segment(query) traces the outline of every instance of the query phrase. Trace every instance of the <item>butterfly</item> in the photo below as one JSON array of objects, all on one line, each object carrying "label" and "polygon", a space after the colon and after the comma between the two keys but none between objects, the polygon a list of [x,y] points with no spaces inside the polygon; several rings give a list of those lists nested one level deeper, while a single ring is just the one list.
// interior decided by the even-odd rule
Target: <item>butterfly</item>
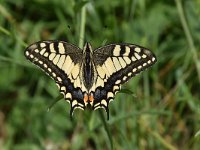
[{"label": "butterfly", "polygon": [[72,117],[74,110],[77,108],[84,110],[89,107],[95,110],[99,108],[104,108],[107,113],[107,117],[109,120],[109,109],[108,105],[114,98],[117,92],[121,90],[121,85],[145,69],[153,65],[157,61],[155,55],[148,49],[137,45],[124,43],[116,44],[110,44],[93,50],[90,43],[86,43],[83,49],[71,44],[64,41],[40,41],[33,44],[26,48],[25,53],[25,57],[39,67],[49,75],[55,81],[58,86],[60,91],[64,96],[65,100],[66,100],[71,104],[70,115]]}]

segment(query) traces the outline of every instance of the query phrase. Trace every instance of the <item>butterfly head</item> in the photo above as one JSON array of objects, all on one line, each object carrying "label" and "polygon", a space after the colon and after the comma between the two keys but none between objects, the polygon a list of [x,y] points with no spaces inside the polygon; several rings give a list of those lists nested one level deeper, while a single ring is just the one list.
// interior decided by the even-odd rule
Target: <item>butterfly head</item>
[{"label": "butterfly head", "polygon": [[88,42],[87,41],[84,47],[83,52],[84,54],[89,53],[93,53],[93,51],[90,43]]}]

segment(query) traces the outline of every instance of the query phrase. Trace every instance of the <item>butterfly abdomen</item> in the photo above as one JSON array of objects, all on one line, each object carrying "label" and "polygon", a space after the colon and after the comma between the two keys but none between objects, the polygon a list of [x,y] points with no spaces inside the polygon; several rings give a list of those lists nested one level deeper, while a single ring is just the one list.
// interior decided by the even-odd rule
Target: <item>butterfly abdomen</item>
[{"label": "butterfly abdomen", "polygon": [[88,91],[90,91],[88,90],[92,87],[94,80],[93,82],[94,78],[94,68],[92,60],[92,50],[90,45],[88,44],[90,43],[86,43],[84,50],[86,50],[82,53],[84,53],[83,60],[84,58],[83,69],[82,67],[83,71],[83,76],[84,84]]}]

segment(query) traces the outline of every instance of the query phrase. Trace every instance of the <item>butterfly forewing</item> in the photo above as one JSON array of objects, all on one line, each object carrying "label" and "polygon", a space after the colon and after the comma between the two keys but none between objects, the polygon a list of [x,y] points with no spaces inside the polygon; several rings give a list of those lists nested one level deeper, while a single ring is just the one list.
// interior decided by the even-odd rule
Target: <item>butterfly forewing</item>
[{"label": "butterfly forewing", "polygon": [[156,62],[156,58],[154,54],[149,50],[140,46],[129,44],[111,44],[106,46],[102,47],[99,48],[94,51],[94,60],[93,58],[96,68],[98,77],[103,80],[102,81],[104,86],[98,86],[97,84],[94,96],[95,101],[94,104],[94,109],[97,108],[102,107],[106,109],[107,110],[108,105],[109,101],[113,99],[116,94],[120,89],[120,85],[128,81],[129,79],[142,71],[152,65]]},{"label": "butterfly forewing", "polygon": [[42,42],[38,42],[31,45],[25,50],[25,57],[38,66],[43,70],[51,77],[55,80],[57,85],[58,85],[60,92],[64,95],[65,99],[69,101],[71,104],[72,110],[71,108],[71,112],[72,114],[74,107],[78,107],[82,109],[86,109],[85,108],[83,101],[83,94],[82,89],[83,91],[84,87],[81,80],[80,74],[82,62],[82,50],[79,48],[69,43],[68,43],[61,41],[40,41]]}]

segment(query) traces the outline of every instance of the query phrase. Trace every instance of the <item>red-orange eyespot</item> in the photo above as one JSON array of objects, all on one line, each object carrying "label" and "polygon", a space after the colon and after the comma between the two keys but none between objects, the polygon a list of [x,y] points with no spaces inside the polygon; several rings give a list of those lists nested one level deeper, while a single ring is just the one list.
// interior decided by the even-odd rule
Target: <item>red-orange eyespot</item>
[{"label": "red-orange eyespot", "polygon": [[94,100],[93,94],[90,94],[89,99],[90,102],[93,102]]},{"label": "red-orange eyespot", "polygon": [[88,96],[85,92],[84,97],[84,103],[87,103],[89,98],[88,97]]}]

